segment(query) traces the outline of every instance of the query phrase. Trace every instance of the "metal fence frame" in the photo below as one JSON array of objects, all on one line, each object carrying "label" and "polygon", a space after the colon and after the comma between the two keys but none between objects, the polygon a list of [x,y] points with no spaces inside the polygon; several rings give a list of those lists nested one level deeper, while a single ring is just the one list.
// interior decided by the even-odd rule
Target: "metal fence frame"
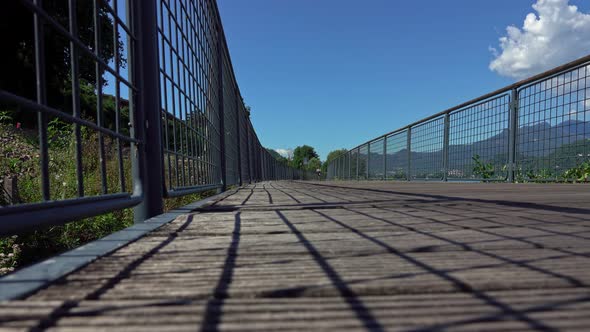
[{"label": "metal fence frame", "polygon": [[[534,175],[526,175],[542,169],[539,165],[526,164],[530,158],[547,167],[559,168],[559,156],[552,156],[556,150],[556,145],[572,144],[580,140],[590,141],[590,85],[590,55],[576,60],[435,114],[375,138],[349,150],[330,162],[327,176],[328,180],[383,180],[492,181],[516,182],[522,180],[534,179]],[[378,166],[386,172],[367,177],[358,157],[360,150],[378,151],[384,150],[383,166]],[[489,168],[489,177],[474,176],[470,168],[474,163],[465,162],[465,156],[471,155],[474,159],[483,151],[488,155],[483,161]],[[583,119],[585,127],[576,126],[573,133],[561,123],[579,119]],[[371,165],[372,160],[382,158],[378,153],[368,153],[366,165]],[[544,176],[544,181],[555,181],[557,176]],[[541,158],[526,157],[528,151],[530,155],[541,154]],[[560,156],[570,162],[576,156]],[[590,157],[590,151],[586,148],[584,156]],[[437,123],[436,128],[422,128]],[[550,126],[547,134],[542,128]]]},{"label": "metal fence frame", "polygon": [[[224,191],[230,186],[269,180],[311,178],[310,174],[290,168],[274,159],[261,145],[239,91],[215,0],[93,0],[95,44],[91,47],[82,42],[77,30],[76,0],[68,0],[68,27],[64,27],[44,9],[42,0],[20,0],[34,18],[35,66],[37,93],[35,101],[0,88],[0,102],[15,105],[38,115],[40,152],[40,175],[42,186],[42,202],[0,207],[0,234],[11,234],[97,215],[134,206],[134,219],[139,222],[163,213],[163,199],[211,190]],[[57,200],[50,195],[50,183],[47,128],[48,116],[56,117],[74,126],[78,191],[76,198]],[[69,42],[73,105],[73,115],[46,104],[46,92],[44,30],[49,28]],[[80,132],[82,126],[98,133],[100,152],[104,154],[104,137],[116,140],[119,162],[120,186],[117,191],[106,187],[105,164],[101,165],[103,189],[101,196],[85,196],[81,148],[83,141]],[[97,111],[96,122],[80,118],[78,57],[84,55],[96,65],[97,89]],[[119,47],[118,32],[126,36],[124,44],[128,62],[127,75],[122,75],[117,57],[112,65],[100,57],[100,15],[109,15],[114,25],[114,48]],[[112,76],[116,84],[117,128],[113,131],[102,124],[101,70]],[[130,91],[128,98],[130,112],[129,135],[122,134],[119,124],[120,86]],[[130,180],[123,175],[122,145],[129,146],[132,171]]]}]

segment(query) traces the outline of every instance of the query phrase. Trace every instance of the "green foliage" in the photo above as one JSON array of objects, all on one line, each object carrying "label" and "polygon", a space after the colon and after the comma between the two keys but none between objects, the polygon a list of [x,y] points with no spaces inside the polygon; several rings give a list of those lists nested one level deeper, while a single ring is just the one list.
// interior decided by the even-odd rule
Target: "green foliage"
[{"label": "green foliage", "polygon": [[48,142],[50,148],[61,149],[65,148],[70,145],[72,132],[72,125],[67,123],[63,121],[58,118],[55,118],[48,122],[47,128]]},{"label": "green foliage", "polygon": [[[0,275],[8,273],[17,268],[76,247],[130,226],[133,222],[132,208],[109,213],[59,226],[52,227],[9,238],[0,238]],[[60,120],[54,119],[48,127],[49,138],[64,137],[63,141],[56,139],[49,145],[50,193],[52,199],[61,199],[77,197],[77,189],[75,159],[75,146],[72,142],[72,126]],[[40,182],[37,172],[37,167],[30,168],[30,164],[37,166],[39,162],[39,155],[34,155],[29,159],[21,159],[14,157],[0,158],[0,174],[18,174],[18,188],[22,203],[40,202]],[[82,147],[85,195],[92,196],[101,194],[100,156],[97,133],[83,129],[83,143]],[[105,149],[107,180],[107,186],[110,193],[120,191],[119,182],[118,159],[116,155],[116,145],[114,140],[105,137]],[[11,139],[11,143],[0,146],[1,156],[14,156],[11,154],[35,149],[27,144],[23,136],[25,132],[15,131],[8,133],[9,128],[0,127],[0,138]],[[213,192],[209,192],[165,200],[165,209],[169,210],[201,199]],[[131,161],[124,157],[123,164],[126,179],[131,179]],[[131,187],[131,183],[127,183],[127,191]]]},{"label": "green foliage", "polygon": [[17,130],[13,126],[0,124],[0,177],[7,176],[20,176],[26,173],[34,173],[34,170],[37,165],[37,158],[36,157],[38,153],[34,146],[29,144],[26,133],[21,130]]},{"label": "green foliage", "polygon": [[306,170],[314,172],[318,169],[322,170],[321,169],[322,164],[319,158],[315,157],[314,157],[310,159],[306,167]]},{"label": "green foliage", "polygon": [[[35,78],[33,18],[32,12],[21,1],[4,1],[0,16],[0,31],[11,31],[4,34],[2,42],[3,50],[7,50],[8,54],[0,62],[0,88],[23,97],[34,100],[36,95],[35,88]],[[44,52],[47,101],[49,106],[66,111],[71,111],[71,99],[64,98],[64,91],[68,89],[71,63],[69,54],[70,42],[55,29],[45,29],[44,38],[46,47]],[[118,65],[122,68],[126,67],[126,54],[123,42],[124,36],[114,29],[113,19],[110,13],[107,2],[99,2],[100,50],[99,56],[104,63],[112,63],[117,53]],[[79,41],[90,49],[94,49],[94,14],[92,1],[77,1],[77,22]],[[42,9],[61,26],[68,28],[68,2],[61,0],[44,0]],[[80,53],[79,58],[79,78],[93,86],[97,86],[96,63],[92,57]],[[14,121],[19,121],[30,126],[36,123],[36,117],[32,117],[29,112],[21,109],[15,109]],[[99,76],[103,76],[106,67],[100,66]],[[106,84],[106,80],[102,80],[102,84]]]},{"label": "green foliage", "polygon": [[[102,126],[111,130],[115,131],[117,124],[117,107],[119,114],[119,121],[120,134],[129,135],[128,123],[130,122],[129,111],[129,101],[120,97],[118,105],[115,96],[103,94],[101,99],[102,105]],[[81,78],[80,83],[80,106],[82,117],[83,118],[94,122],[96,120],[97,104],[98,101],[96,87],[90,82]],[[71,85],[68,77],[68,82],[62,92],[64,99],[72,99],[72,94]],[[187,121],[193,120],[190,117]]]},{"label": "green foliage", "polygon": [[1,112],[0,110],[0,124],[11,124],[13,120],[12,112],[6,110],[2,110]]},{"label": "green foliage", "polygon": [[483,162],[478,154],[477,154],[472,157],[473,162],[474,160],[474,164],[473,171],[474,175],[478,176],[482,179],[486,180],[490,179],[494,176],[495,172],[493,163],[487,163]]},{"label": "green foliage", "polygon": [[590,177],[590,160],[588,161],[582,162],[582,163],[572,168],[567,170],[564,174],[564,178],[567,180],[569,179],[573,179],[573,181],[582,182],[587,182]]},{"label": "green foliage", "polygon": [[296,147],[293,153],[293,159],[291,162],[291,166],[295,168],[302,169],[306,169],[305,165],[305,161],[309,162],[312,158],[319,158],[319,156],[313,147],[306,145]]},{"label": "green foliage", "polygon": [[583,164],[588,162],[588,158],[590,158],[590,139],[581,139],[571,143],[562,145],[557,148],[550,154],[541,156],[518,156],[519,163],[518,168],[515,173],[515,178],[517,182],[535,182],[564,181],[568,182],[575,181],[583,181]]},{"label": "green foliage", "polygon": [[541,168],[543,169],[533,170],[527,170],[525,174],[528,179],[535,182],[545,182],[545,181],[553,179],[554,175],[554,173],[550,170],[546,168]]},{"label": "green foliage", "polygon": [[14,173],[19,173],[21,169],[20,166],[21,166],[21,162],[20,159],[16,158],[9,158],[11,157],[5,159],[5,161],[8,168],[9,172]]},{"label": "green foliage", "polygon": [[207,191],[207,192],[192,194],[184,196],[166,199],[164,202],[164,211],[166,212],[176,208],[184,206],[207,197],[215,195],[216,191]]},{"label": "green foliage", "polygon": [[[122,210],[67,224],[9,238],[0,238],[0,275],[18,267],[80,245],[131,225],[132,221],[132,210]],[[37,116],[17,106],[13,109],[0,111],[0,176],[17,176],[20,200],[24,203],[41,202],[40,188]],[[0,89],[34,100],[36,96],[33,30],[33,16],[31,11],[19,1],[7,1],[0,12],[0,26],[3,31],[12,31],[3,38],[3,49],[9,50],[12,55],[4,58],[0,63]],[[47,128],[49,150],[50,192],[51,199],[64,199],[77,197],[76,146],[73,137],[73,125],[50,116]],[[69,54],[70,42],[54,29],[44,29],[45,51],[46,96],[48,106],[68,113],[72,112],[71,60]],[[93,122],[97,119],[98,86],[105,86],[111,82],[104,77],[105,67],[100,65],[98,76],[94,59],[81,53],[78,58],[81,118]],[[101,155],[98,143],[98,134],[82,126],[82,162],[85,196],[102,195]],[[123,71],[126,66],[125,51],[120,32],[115,30],[107,2],[99,2],[100,50],[99,56],[104,63],[112,63],[117,53],[118,65]],[[118,125],[120,134],[129,135],[129,102],[121,98],[118,103],[114,96],[102,95],[102,126],[114,130]],[[77,21],[79,42],[94,50],[94,2],[80,1],[77,5]],[[116,141],[105,137],[105,158],[108,193],[114,193],[123,191],[119,184],[119,172]],[[68,27],[68,3],[60,0],[44,0],[43,10],[61,26]],[[131,181],[131,163],[128,152],[123,158],[123,172],[127,182],[125,190],[129,191],[133,187]],[[170,209],[198,199],[200,195],[190,196],[166,201],[166,208]],[[23,124],[23,130],[14,130],[14,124],[17,120]],[[124,144],[123,149],[131,148]]]},{"label": "green foliage", "polygon": [[0,275],[2,275],[13,271],[18,265],[19,260],[21,256],[21,246],[17,243],[18,237],[13,235],[12,237],[0,238]]}]

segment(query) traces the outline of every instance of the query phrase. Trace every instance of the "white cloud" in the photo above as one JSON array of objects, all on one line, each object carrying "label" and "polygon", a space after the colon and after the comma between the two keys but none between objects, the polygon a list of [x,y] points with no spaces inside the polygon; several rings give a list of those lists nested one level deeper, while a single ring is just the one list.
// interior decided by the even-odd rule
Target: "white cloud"
[{"label": "white cloud", "polygon": [[494,48],[490,48],[496,58],[490,63],[489,68],[501,75],[519,79],[531,76],[586,55],[590,52],[590,14],[579,11],[577,7],[569,4],[569,0],[538,0],[532,7],[537,13],[530,13],[526,16],[522,29],[512,26],[506,27],[507,35],[500,38],[500,51]]},{"label": "white cloud", "polygon": [[277,152],[282,156],[286,158],[290,158],[293,154],[293,149],[273,149]]}]

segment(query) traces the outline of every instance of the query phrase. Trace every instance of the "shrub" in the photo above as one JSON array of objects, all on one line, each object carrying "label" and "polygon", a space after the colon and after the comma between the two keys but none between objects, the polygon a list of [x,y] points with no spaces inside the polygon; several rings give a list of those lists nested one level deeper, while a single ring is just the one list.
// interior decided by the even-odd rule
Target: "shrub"
[{"label": "shrub", "polygon": [[[50,227],[17,236],[0,238],[0,275],[10,272],[18,268],[103,237],[133,224],[133,209],[124,209],[62,225]],[[22,203],[41,202],[41,185],[38,173],[39,158],[37,147],[33,145],[34,139],[27,139],[27,130],[15,131],[9,126],[0,125],[0,137],[3,143],[0,147],[0,176],[17,175],[19,192]],[[52,199],[64,199],[77,197],[76,147],[73,135],[72,125],[54,118],[48,125],[50,185],[50,194]],[[82,127],[82,162],[85,196],[102,195],[102,182],[99,137],[97,133]],[[116,140],[104,137],[107,189],[109,193],[123,191],[119,182],[118,144]],[[203,193],[165,200],[165,209],[169,210],[202,199]],[[125,192],[132,188],[131,177],[131,161],[129,156],[123,156],[123,173],[126,183]]]},{"label": "shrub", "polygon": [[482,179],[486,180],[490,179],[494,176],[495,172],[493,163],[487,163],[483,162],[478,154],[477,154],[472,157],[474,164],[473,171],[474,175],[478,176]]},{"label": "shrub", "polygon": [[590,161],[585,161],[587,162],[583,162],[576,166],[572,168],[567,170],[564,174],[564,178],[567,182],[567,180],[572,180],[575,182],[588,182],[588,181],[590,177]]}]

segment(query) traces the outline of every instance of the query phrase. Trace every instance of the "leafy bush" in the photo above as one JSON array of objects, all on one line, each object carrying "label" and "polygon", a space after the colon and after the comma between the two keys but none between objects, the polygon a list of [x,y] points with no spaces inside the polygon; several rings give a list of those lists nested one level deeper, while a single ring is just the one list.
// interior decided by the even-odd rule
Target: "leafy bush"
[{"label": "leafy bush", "polygon": [[12,123],[13,119],[11,112],[5,110],[1,110],[3,111],[0,111],[0,124],[4,124],[8,123],[8,124]]},{"label": "leafy bush", "polygon": [[539,182],[546,182],[546,181],[554,179],[554,174],[551,170],[546,168],[542,168],[542,169],[533,170],[529,170],[526,172],[526,176],[530,181]]},{"label": "leafy bush", "polygon": [[[62,225],[34,231],[30,233],[12,237],[0,238],[0,275],[11,272],[17,268],[74,248],[130,226],[133,224],[133,209],[125,209]],[[14,175],[18,176],[18,189],[22,203],[41,202],[40,179],[38,175],[39,156],[37,147],[32,145],[32,140],[26,139],[27,130],[15,130],[10,126],[0,125],[0,171],[0,176]],[[77,197],[76,147],[74,143],[72,125],[54,118],[48,125],[49,150],[50,194],[52,199],[64,199]],[[99,138],[97,133],[82,127],[82,154],[85,195],[90,196],[102,194],[102,185]],[[116,140],[104,137],[107,186],[109,193],[122,191],[119,183],[118,146]],[[195,201],[210,193],[191,195],[165,200],[165,209],[169,210]],[[123,169],[127,191],[131,189],[131,159],[127,156],[123,156]],[[0,202],[5,206],[9,202]]]},{"label": "leafy bush", "polygon": [[19,260],[21,253],[21,246],[17,243],[18,237],[16,236],[0,239],[0,275],[2,275],[13,271],[18,265]]},{"label": "leafy bush", "polygon": [[590,177],[590,161],[586,161],[572,168],[567,170],[564,174],[565,181],[566,180],[572,179],[575,183],[576,181],[581,182],[588,182],[588,181]]},{"label": "leafy bush", "polygon": [[478,176],[482,179],[486,180],[490,179],[494,176],[495,172],[493,163],[487,163],[483,162],[478,154],[477,154],[472,157],[474,164],[473,171],[474,175]]},{"label": "leafy bush", "polygon": [[48,122],[47,131],[48,139],[48,143],[50,148],[59,149],[63,149],[70,145],[72,141],[72,125],[67,123],[63,121],[58,118],[55,118]]}]

